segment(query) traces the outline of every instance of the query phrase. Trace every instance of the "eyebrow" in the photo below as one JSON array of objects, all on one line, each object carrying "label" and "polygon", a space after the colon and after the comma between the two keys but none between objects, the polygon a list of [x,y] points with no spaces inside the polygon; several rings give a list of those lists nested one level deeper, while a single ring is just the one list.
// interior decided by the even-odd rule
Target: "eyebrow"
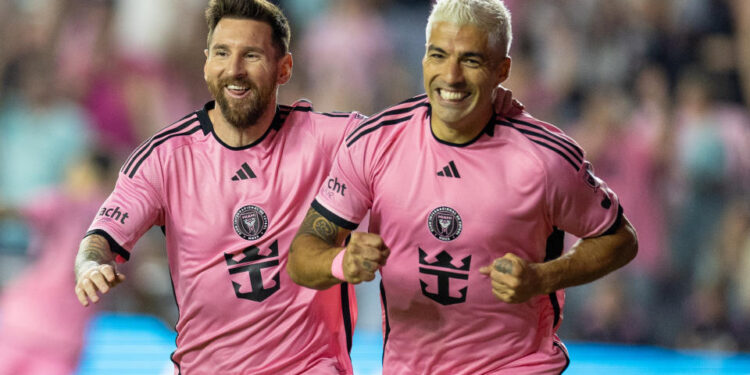
[{"label": "eyebrow", "polygon": [[[242,49],[243,53],[250,52],[254,52],[264,54],[265,52],[264,48],[252,46],[249,46]],[[229,45],[222,43],[220,44],[216,44],[211,47],[213,49],[223,49],[228,50],[230,49]]]},{"label": "eyebrow", "polygon": [[[486,60],[486,58],[484,54],[477,52],[473,52],[469,51],[471,52],[466,52],[459,55],[460,58],[478,58],[482,60]],[[438,52],[444,54],[448,54],[446,51],[441,48],[431,44],[429,45],[428,46],[428,51],[433,51]]]}]

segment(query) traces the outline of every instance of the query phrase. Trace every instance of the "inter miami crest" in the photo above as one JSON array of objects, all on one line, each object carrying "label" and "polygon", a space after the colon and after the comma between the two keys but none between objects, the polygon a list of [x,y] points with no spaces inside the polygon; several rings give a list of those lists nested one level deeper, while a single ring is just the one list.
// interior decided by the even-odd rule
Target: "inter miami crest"
[{"label": "inter miami crest", "polygon": [[247,240],[256,240],[262,236],[266,231],[268,227],[268,219],[266,214],[260,207],[252,205],[248,205],[239,209],[235,215],[233,222],[236,233],[241,237]]},{"label": "inter miami crest", "polygon": [[462,231],[462,220],[458,213],[452,208],[444,206],[433,209],[428,218],[428,227],[431,233],[438,239],[442,241],[451,241],[458,237]]}]

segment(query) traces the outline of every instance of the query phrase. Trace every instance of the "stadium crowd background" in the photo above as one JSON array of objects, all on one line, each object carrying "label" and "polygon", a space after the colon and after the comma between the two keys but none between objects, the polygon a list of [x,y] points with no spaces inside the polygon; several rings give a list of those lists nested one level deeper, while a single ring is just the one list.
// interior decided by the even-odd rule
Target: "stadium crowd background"
[{"label": "stadium crowd background", "polygon": [[[750,2],[739,0],[572,0],[506,0],[513,17],[512,73],[506,85],[534,116],[561,127],[583,145],[598,174],[619,194],[626,212],[640,235],[640,251],[637,259],[622,270],[588,286],[569,289],[562,339],[663,345],[668,347],[750,351],[750,44]],[[95,206],[112,187],[120,165],[137,145],[158,130],[211,99],[202,79],[206,29],[202,16],[205,0],[4,0],[0,2],[0,207],[21,209],[38,201],[44,190],[58,190],[68,195],[85,190]],[[430,3],[425,0],[279,0],[292,25],[293,79],[279,91],[282,104],[301,97],[309,98],[317,111],[358,111],[367,114],[422,92],[421,60],[424,50],[424,27]],[[72,271],[76,245],[95,212],[61,211],[48,212],[46,228],[12,217],[0,222],[0,290],[50,252],[54,260],[43,265]],[[172,326],[177,318],[161,233],[156,229],[140,241],[130,263],[120,268],[129,278],[98,305],[105,310],[152,313]],[[380,330],[380,310],[376,284],[359,286],[360,329]],[[85,223],[65,226],[66,235],[54,233],[60,223]]]}]

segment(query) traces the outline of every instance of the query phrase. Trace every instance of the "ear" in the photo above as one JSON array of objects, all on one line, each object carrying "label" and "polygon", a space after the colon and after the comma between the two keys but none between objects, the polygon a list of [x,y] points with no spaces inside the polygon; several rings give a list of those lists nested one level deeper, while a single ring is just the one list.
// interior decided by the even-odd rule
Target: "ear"
[{"label": "ear", "polygon": [[290,80],[292,73],[293,64],[292,53],[286,53],[283,57],[278,60],[277,65],[278,73],[276,83],[282,85],[286,83]]},{"label": "ear", "polygon": [[209,51],[208,49],[204,49],[204,55],[206,56],[206,60],[204,63],[204,68],[203,66],[204,74],[204,81],[208,81],[207,76],[207,71],[206,73],[208,61],[208,55]]},{"label": "ear", "polygon": [[511,69],[511,59],[509,56],[505,56],[498,66],[497,74],[498,73],[497,79],[498,79],[497,85],[498,85],[505,81],[509,77]]}]

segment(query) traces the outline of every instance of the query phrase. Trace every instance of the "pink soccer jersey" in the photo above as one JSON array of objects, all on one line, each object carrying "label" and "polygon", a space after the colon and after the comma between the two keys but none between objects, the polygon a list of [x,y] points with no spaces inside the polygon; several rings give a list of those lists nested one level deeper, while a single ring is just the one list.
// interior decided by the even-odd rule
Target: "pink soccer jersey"
[{"label": "pink soccer jersey", "polygon": [[312,206],[339,226],[353,229],[370,208],[370,232],[380,234],[391,250],[386,266],[382,268],[382,305],[384,312],[384,374],[481,374],[560,373],[568,364],[566,351],[556,334],[562,314],[564,292],[536,297],[524,304],[505,304],[492,295],[490,278],[478,271],[510,251],[531,262],[542,262],[559,256],[562,252],[563,231],[582,237],[596,236],[605,232],[617,221],[619,204],[616,195],[594,175],[579,146],[555,127],[537,120],[525,113],[514,118],[494,117],[477,138],[467,144],[455,145],[438,140],[430,129],[430,106],[426,96],[421,94],[366,120],[345,138],[328,179],[322,186]]},{"label": "pink soccer jersey", "polygon": [[291,106],[280,106],[268,132],[251,145],[239,148],[229,147],[216,136],[207,112],[215,106],[212,102],[153,136],[136,150],[122,167],[115,190],[102,206],[88,233],[105,234],[121,262],[126,260],[139,237],[152,226],[162,226],[165,233],[170,270],[179,311],[177,348],[172,357],[177,373],[192,374],[348,374],[352,372],[348,351],[356,313],[352,289],[346,286],[317,291],[295,285],[286,273],[287,251],[310,202],[329,169],[346,127],[362,118],[357,114],[325,114],[313,112],[309,102],[300,101]]}]

